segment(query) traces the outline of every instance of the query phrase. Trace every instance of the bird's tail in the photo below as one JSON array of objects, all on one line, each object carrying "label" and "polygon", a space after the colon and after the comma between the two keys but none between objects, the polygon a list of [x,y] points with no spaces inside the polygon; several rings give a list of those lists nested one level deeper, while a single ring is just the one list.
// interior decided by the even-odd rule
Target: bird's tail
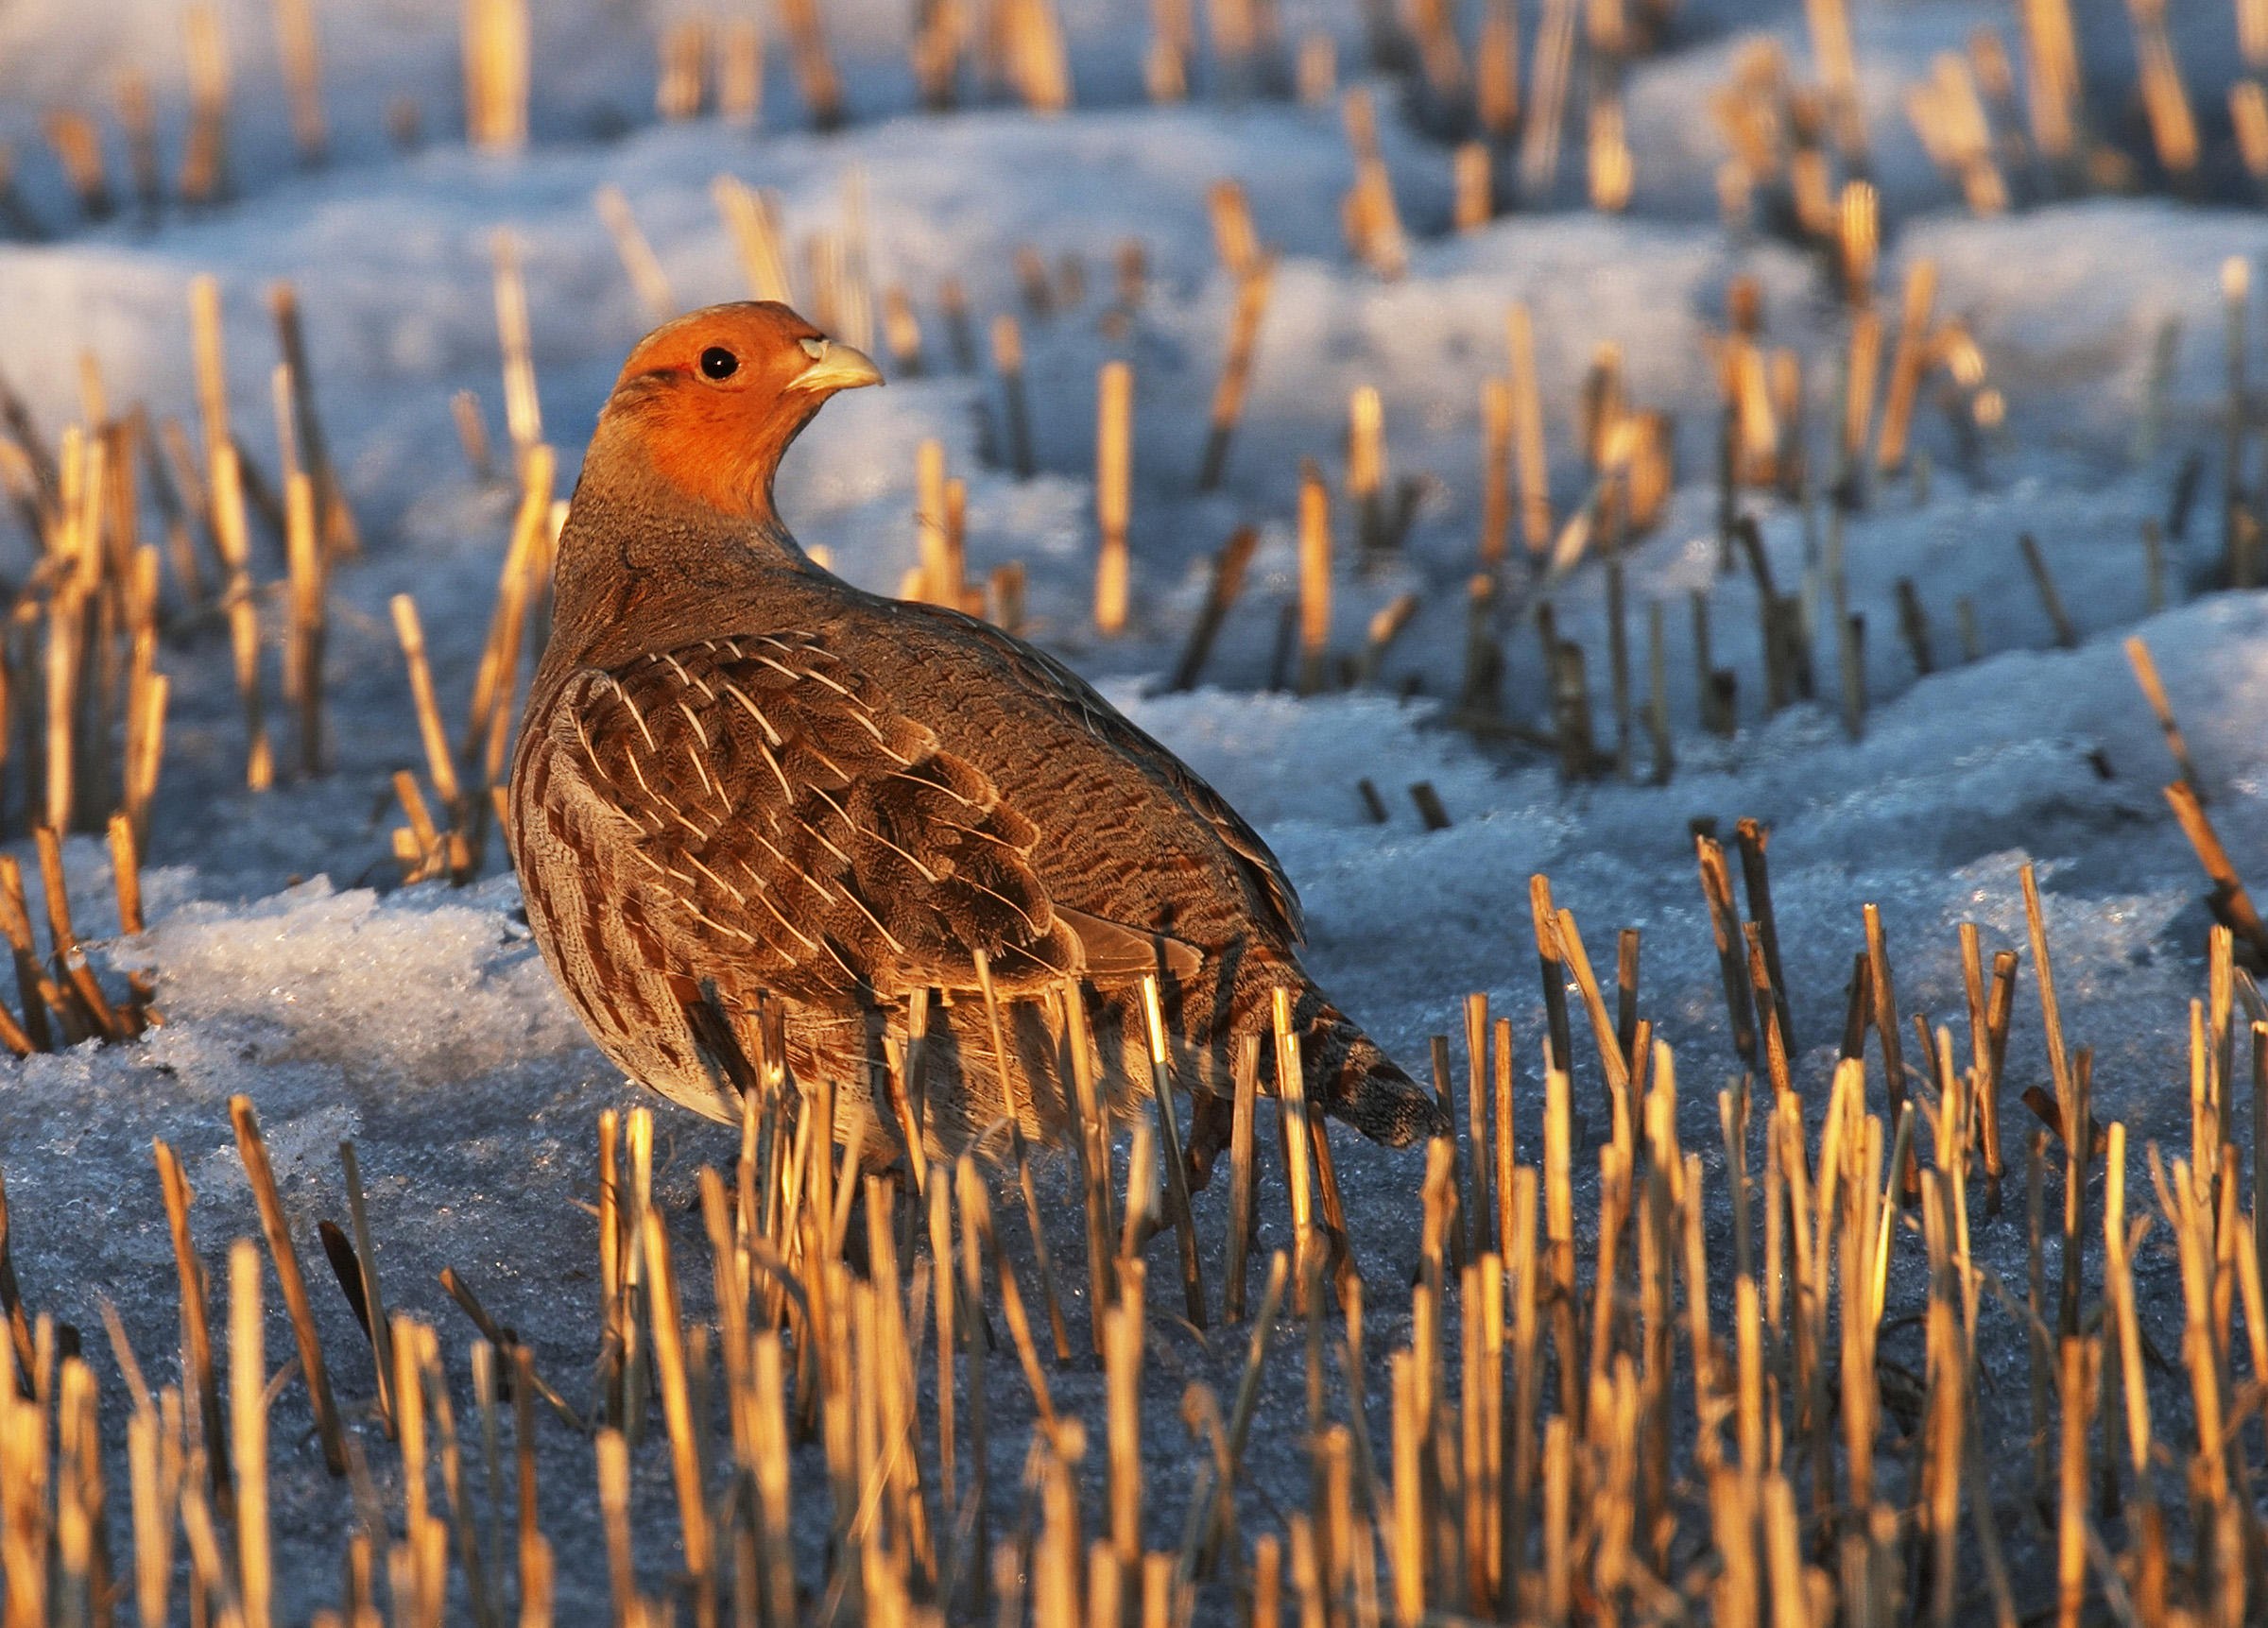
[{"label": "bird's tail", "polygon": [[[1333,1005],[1313,983],[1304,981],[1293,993],[1293,1027],[1299,1033],[1302,1073],[1310,1101],[1371,1140],[1390,1147],[1400,1147],[1424,1138],[1451,1135],[1450,1118],[1435,1096],[1398,1067],[1360,1027]],[[1263,1034],[1261,1079],[1267,1088],[1275,1090],[1275,1055],[1267,1006],[1261,1013]]]}]

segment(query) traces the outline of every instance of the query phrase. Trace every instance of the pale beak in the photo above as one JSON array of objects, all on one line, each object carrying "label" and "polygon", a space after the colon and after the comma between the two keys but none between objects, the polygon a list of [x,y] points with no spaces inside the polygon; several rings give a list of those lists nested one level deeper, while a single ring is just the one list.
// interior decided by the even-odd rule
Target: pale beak
[{"label": "pale beak", "polygon": [[884,383],[883,374],[873,361],[860,350],[837,341],[819,339],[803,341],[804,348],[814,359],[795,377],[791,388],[825,394]]}]

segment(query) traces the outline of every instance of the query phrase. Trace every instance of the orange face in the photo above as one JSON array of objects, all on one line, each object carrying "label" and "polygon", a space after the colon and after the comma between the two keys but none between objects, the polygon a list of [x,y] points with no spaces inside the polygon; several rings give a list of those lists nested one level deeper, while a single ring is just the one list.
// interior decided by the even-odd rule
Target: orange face
[{"label": "orange face", "polygon": [[600,419],[600,436],[626,436],[643,450],[657,475],[683,494],[730,514],[768,511],[770,488],[782,454],[825,400],[838,390],[881,383],[881,373],[863,352],[830,339],[783,304],[751,301],[714,306],[674,319],[649,334],[632,351]]}]

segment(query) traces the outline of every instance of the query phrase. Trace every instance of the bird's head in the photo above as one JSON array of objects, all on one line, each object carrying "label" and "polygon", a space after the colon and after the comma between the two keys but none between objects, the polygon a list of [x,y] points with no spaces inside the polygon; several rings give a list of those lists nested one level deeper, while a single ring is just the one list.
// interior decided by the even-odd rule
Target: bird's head
[{"label": "bird's head", "polygon": [[732,516],[769,517],[771,487],[782,454],[827,399],[838,391],[883,382],[878,367],[861,351],[831,339],[785,305],[765,300],[715,305],[678,317],[647,334],[631,352],[600,416],[593,455],[639,460],[672,494]]}]

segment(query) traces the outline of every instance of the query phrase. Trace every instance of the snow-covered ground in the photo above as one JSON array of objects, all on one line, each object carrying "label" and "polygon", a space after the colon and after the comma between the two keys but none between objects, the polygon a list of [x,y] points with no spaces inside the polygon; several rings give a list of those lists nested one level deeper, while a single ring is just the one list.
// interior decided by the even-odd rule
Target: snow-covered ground
[{"label": "snow-covered ground", "polygon": [[[114,953],[153,968],[166,1024],[140,1043],[0,1065],[0,1148],[26,1295],[92,1329],[109,1295],[147,1359],[174,1345],[170,1252],[149,1164],[150,1140],[180,1149],[208,1243],[253,1228],[224,1100],[256,1100],[285,1191],[311,1238],[314,1218],[344,1216],[335,1144],[352,1138],[369,1191],[390,1296],[460,1336],[433,1276],[455,1265],[572,1394],[595,1354],[593,1120],[634,1098],[584,1039],[519,923],[506,874],[463,890],[395,886],[392,770],[421,763],[387,600],[416,596],[447,708],[460,715],[487,624],[512,494],[482,486],[457,450],[452,393],[471,389],[502,435],[490,244],[499,227],[524,241],[546,437],[570,471],[623,354],[646,323],[591,198],[604,185],[626,196],[685,305],[746,294],[709,191],[720,173],[777,193],[789,236],[838,230],[862,193],[876,288],[902,286],[922,318],[930,369],[833,403],[790,457],[780,502],[805,542],[863,586],[893,591],[913,563],[915,449],[926,437],[969,482],[971,574],[1020,562],[1036,634],[1245,811],[1280,855],[1309,907],[1312,966],[1343,1004],[1415,1071],[1469,990],[1514,1020],[1521,1054],[1523,1149],[1541,1008],[1525,886],[1538,870],[1582,924],[1595,964],[1618,927],[1643,930],[1643,1009],[1677,1052],[1692,1147],[1715,1144],[1713,1090],[1737,1067],[1693,859],[1692,822],[1770,827],[1774,886],[1802,1078],[1822,1087],[1863,908],[1879,903],[1906,1011],[1956,1024],[1964,1012],[1955,925],[1983,926],[1986,951],[2023,943],[2018,869],[2036,863],[2074,1042],[2094,1047],[2097,1117],[2186,1145],[2188,1001],[2205,991],[2200,872],[2159,788],[2174,777],[2118,641],[2139,631],[2154,650],[2239,867],[2268,877],[2268,599],[2214,580],[2224,403],[2220,267],[2228,256],[2260,264],[2268,229],[2253,211],[2134,197],[2059,203],[1990,222],[1968,218],[1897,110],[1933,54],[1998,9],[1921,3],[1860,8],[1869,107],[1891,223],[1880,284],[1938,268],[1938,311],[1962,317],[2005,399],[2005,429],[1967,467],[1933,406],[1916,432],[1934,475],[1885,483],[1845,523],[1871,706],[1857,741],[1837,711],[1836,650],[1822,597],[1825,515],[1749,493],[1781,591],[1807,592],[1820,696],[1768,717],[1750,574],[1720,575],[1710,340],[1755,279],[1768,336],[1803,354],[1816,436],[1830,402],[1845,320],[1814,257],[1771,239],[1734,239],[1716,222],[1709,100],[1741,36],[1770,26],[1806,61],[1794,4],[1697,5],[1629,85],[1637,187],[1626,216],[1535,212],[1448,235],[1452,161],[1400,117],[1383,119],[1383,151],[1418,244],[1389,283],[1356,266],[1338,231],[1351,166],[1337,112],[1282,102],[1145,107],[1133,65],[1144,34],[1140,7],[1067,6],[1084,111],[1044,121],[1004,106],[931,118],[911,105],[895,8],[827,7],[860,117],[822,138],[798,130],[779,49],[765,131],[649,124],[652,22],[625,6],[541,26],[538,142],[510,161],[455,141],[454,12],[429,3],[325,11],[340,156],[330,170],[291,169],[259,8],[236,7],[244,197],[150,232],[124,221],[0,249],[0,368],[52,437],[77,410],[82,354],[98,363],[112,403],[192,412],[186,286],[220,279],[234,406],[264,463],[272,343],[262,290],[298,287],[319,404],[365,536],[366,555],[334,582],[331,773],[262,795],[241,790],[244,753],[225,641],[210,626],[166,644],[174,713],[148,857],[152,929]],[[1486,381],[1504,370],[1504,316],[1513,300],[1533,311],[1556,498],[1582,495],[1574,403],[1602,345],[1614,344],[1638,404],[1674,416],[1680,483],[1664,521],[1624,555],[1641,697],[1647,607],[1658,604],[1676,769],[1667,784],[1560,783],[1553,758],[1449,721],[1464,660]],[[1342,570],[1334,646],[1359,649],[1369,617],[1398,593],[1420,608],[1368,692],[1303,698],[1260,689],[1294,586],[1293,500],[1301,458],[1323,467],[1337,492],[1349,398],[1379,390],[1393,474],[1423,480],[1417,521],[1400,557],[1366,575]],[[29,139],[37,111],[140,58],[176,99],[171,5],[113,5],[114,38],[97,41],[89,6],[18,6],[0,14],[0,120]],[[938,292],[965,283],[979,337],[991,314],[1017,308],[1022,245],[1079,258],[1084,300],[1026,322],[1039,475],[1018,482],[989,453],[990,377],[951,368]],[[1235,291],[1210,238],[1206,188],[1234,178],[1280,255],[1247,409],[1222,491],[1193,492]],[[1136,369],[1132,631],[1115,642],[1089,625],[1095,371],[1125,356]],[[1505,716],[1547,728],[1534,606],[1587,650],[1601,738],[1610,741],[1605,574],[1594,561],[1560,581],[1514,574],[1500,629]],[[1374,1291],[1375,1352],[1399,1339],[1420,1158],[1352,1145],[1338,1152]],[[1240,523],[1263,531],[1253,574],[1209,676],[1223,687],[1159,696],[1203,593],[1207,557]],[[546,1526],[562,1559],[562,1604],[587,1609],[605,1596],[585,1459],[557,1453]],[[1235,1342],[1154,1337],[1155,1469],[1166,1487],[1180,1432],[1167,1427],[1184,1378],[1233,1379]],[[344,1507],[305,1437],[304,1401],[281,1402],[279,1519],[314,1530]],[[2150,611],[2142,522],[2166,517],[2176,469],[2207,460],[2187,536],[2168,541],[2168,608]],[[1690,599],[1707,591],[1716,665],[1737,672],[1740,732],[1701,728]],[[676,1203],[732,1140],[661,1107],[660,1188]],[[2178,35],[2202,106],[2234,72],[2225,16]],[[2011,1054],[2012,1147],[2027,1122],[2014,1090],[2045,1078],[2029,969]],[[292,1613],[332,1596],[335,1550],[279,1555]],[[427,98],[432,144],[391,157],[375,134],[404,89]],[[2035,536],[2083,643],[2062,650],[2018,551]],[[1918,679],[1893,595],[1910,578],[1928,608],[1938,672]],[[1124,327],[1105,327],[1122,243],[1142,245],[1146,296]],[[2156,447],[2136,446],[2154,354],[2176,324]],[[75,889],[99,934],[107,860],[91,840],[72,847]],[[1293,1431],[1260,1431],[1259,1484],[1298,1487]],[[1286,6],[1287,26],[1326,26],[1354,60],[1357,8]],[[642,1457],[654,1568],[668,1541],[666,1464]],[[2123,28],[2087,36],[2105,87],[2131,80]],[[2012,1283],[2022,1270],[2019,1223],[1982,1233],[1978,1248]],[[27,197],[67,219],[57,178],[23,159]],[[337,1350],[353,1349],[343,1306],[318,1283],[318,1316]],[[1453,824],[1428,831],[1406,796],[1430,781]],[[1960,661],[1956,605],[1972,607],[1981,659]],[[603,106],[638,128],[589,135]],[[1352,554],[1351,507],[1336,504],[1342,560]],[[368,1397],[368,1372],[347,1360],[341,1385]]]}]

